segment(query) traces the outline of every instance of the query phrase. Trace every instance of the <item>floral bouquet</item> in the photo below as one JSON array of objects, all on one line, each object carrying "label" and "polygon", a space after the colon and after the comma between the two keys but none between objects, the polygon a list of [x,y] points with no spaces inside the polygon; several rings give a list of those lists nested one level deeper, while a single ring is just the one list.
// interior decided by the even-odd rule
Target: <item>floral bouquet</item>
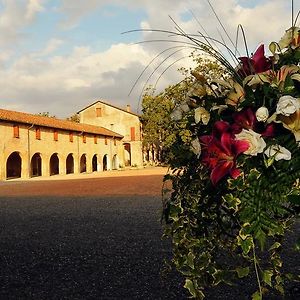
[{"label": "floral bouquet", "polygon": [[[248,57],[238,57],[239,63],[234,69],[216,56],[213,47],[204,49],[224,66],[224,75],[216,79],[195,71],[191,73],[194,78],[193,86],[189,91],[185,100],[175,108],[171,115],[174,123],[185,123],[185,129],[190,132],[190,139],[182,141],[179,137],[173,148],[174,159],[170,161],[172,172],[164,178],[172,181],[172,194],[165,200],[164,213],[166,224],[166,234],[172,237],[174,254],[173,261],[176,267],[185,277],[185,286],[193,298],[204,299],[205,289],[223,283],[231,284],[237,279],[249,276],[257,279],[257,289],[253,291],[252,299],[262,299],[264,294],[271,292],[277,295],[284,295],[286,281],[299,281],[300,275],[285,272],[281,256],[285,236],[296,222],[300,211],[300,32],[300,28],[293,25],[285,34],[279,42],[272,42],[269,47],[272,57],[265,56],[264,45],[259,46],[256,52]],[[180,161],[176,153],[185,153]],[[299,241],[295,246],[295,250],[300,247]]]}]

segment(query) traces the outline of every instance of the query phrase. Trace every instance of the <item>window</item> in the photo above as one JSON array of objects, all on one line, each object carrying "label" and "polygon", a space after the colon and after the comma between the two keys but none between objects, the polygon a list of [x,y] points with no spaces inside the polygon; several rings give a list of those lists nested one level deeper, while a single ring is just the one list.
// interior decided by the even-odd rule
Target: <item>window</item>
[{"label": "window", "polygon": [[73,132],[69,132],[69,141],[73,143]]},{"label": "window", "polygon": [[39,127],[36,127],[35,131],[36,135],[36,139],[39,140],[41,139],[41,131]]},{"label": "window", "polygon": [[130,130],[131,137],[131,141],[135,141],[135,127],[131,127]]},{"label": "window", "polygon": [[54,141],[58,141],[58,131],[56,130],[53,131],[54,135]]},{"label": "window", "polygon": [[114,137],[114,146],[116,146],[116,139]]},{"label": "window", "polygon": [[14,125],[13,128],[13,134],[14,138],[19,138],[19,125]]},{"label": "window", "polygon": [[105,145],[107,145],[108,144],[107,137],[106,135],[105,137]]},{"label": "window", "polygon": [[96,116],[98,117],[102,117],[102,108],[96,108]]},{"label": "window", "polygon": [[84,132],[82,136],[83,143],[86,143],[86,134]]},{"label": "window", "polygon": [[98,140],[97,142],[97,135],[94,135],[94,144],[97,144]]}]

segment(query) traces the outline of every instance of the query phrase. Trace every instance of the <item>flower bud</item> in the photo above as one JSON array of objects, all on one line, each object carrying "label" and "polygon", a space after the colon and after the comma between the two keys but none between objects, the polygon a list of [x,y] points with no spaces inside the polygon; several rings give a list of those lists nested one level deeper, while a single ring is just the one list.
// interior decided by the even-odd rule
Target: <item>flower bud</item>
[{"label": "flower bud", "polygon": [[194,116],[196,124],[199,124],[197,123],[201,122],[205,125],[207,125],[210,119],[210,115],[208,111],[204,108],[203,107],[199,107],[195,109],[195,114]]},{"label": "flower bud", "polygon": [[269,115],[269,112],[267,108],[263,106],[261,107],[257,110],[255,114],[258,121],[260,122],[264,122],[268,119]]}]

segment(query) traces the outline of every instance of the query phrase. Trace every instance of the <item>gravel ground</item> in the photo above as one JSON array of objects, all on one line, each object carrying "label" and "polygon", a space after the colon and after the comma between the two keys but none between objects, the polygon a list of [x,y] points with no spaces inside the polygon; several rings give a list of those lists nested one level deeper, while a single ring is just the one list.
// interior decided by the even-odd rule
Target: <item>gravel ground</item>
[{"label": "gravel ground", "polygon": [[[71,180],[53,180],[13,181],[0,183],[0,299],[35,299],[39,300],[62,299],[186,299],[187,295],[182,287],[182,278],[175,272],[164,272],[164,259],[171,258],[171,246],[169,242],[161,239],[162,231],[160,221],[161,204],[160,199],[162,173],[153,175],[147,172],[142,175],[77,179]],[[257,288],[246,281],[239,286],[229,287],[221,286],[209,291],[207,299],[212,300],[249,299],[248,295]],[[297,226],[286,242],[285,257],[285,268],[300,272],[300,256],[291,253],[291,245],[300,234],[300,226]],[[289,287],[290,291],[285,299],[300,299],[298,287],[294,285]],[[270,297],[268,299],[282,299],[278,297]]]}]

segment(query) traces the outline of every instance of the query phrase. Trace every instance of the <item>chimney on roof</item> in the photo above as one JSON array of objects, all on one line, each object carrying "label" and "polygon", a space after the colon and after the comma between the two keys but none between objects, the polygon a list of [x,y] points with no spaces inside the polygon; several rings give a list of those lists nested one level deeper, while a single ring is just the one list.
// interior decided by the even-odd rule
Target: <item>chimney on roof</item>
[{"label": "chimney on roof", "polygon": [[131,112],[131,106],[128,104],[127,103],[126,110],[127,112]]}]

